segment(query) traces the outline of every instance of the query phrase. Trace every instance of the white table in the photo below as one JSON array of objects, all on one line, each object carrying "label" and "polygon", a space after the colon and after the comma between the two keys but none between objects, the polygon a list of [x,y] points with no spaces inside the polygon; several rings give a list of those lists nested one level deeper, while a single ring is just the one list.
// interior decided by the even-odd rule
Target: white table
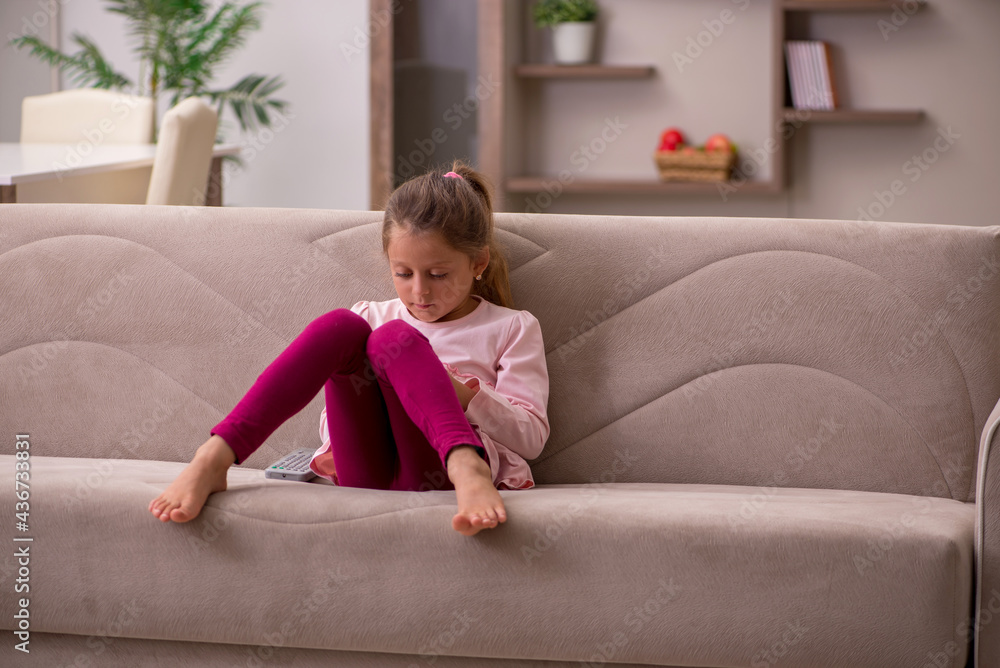
[{"label": "white table", "polygon": [[[13,203],[17,201],[16,185],[82,175],[153,166],[156,150],[156,144],[140,144],[94,145],[83,142],[79,144],[56,144],[0,143],[0,203]],[[206,204],[212,206],[222,206],[222,193],[221,165],[223,156],[239,154],[240,146],[235,144],[214,145],[206,199]]]}]

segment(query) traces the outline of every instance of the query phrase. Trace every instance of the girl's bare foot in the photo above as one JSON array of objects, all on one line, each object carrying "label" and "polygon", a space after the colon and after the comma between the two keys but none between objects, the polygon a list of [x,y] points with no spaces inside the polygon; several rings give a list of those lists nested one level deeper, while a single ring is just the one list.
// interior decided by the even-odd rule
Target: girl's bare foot
[{"label": "girl's bare foot", "polygon": [[235,463],[235,454],[225,441],[219,436],[213,434],[196,452],[191,462],[168,487],[163,493],[149,504],[150,513],[162,521],[187,522],[197,517],[211,493],[225,490],[227,486],[227,473],[230,466]]},{"label": "girl's bare foot", "polygon": [[456,490],[458,505],[458,513],[453,517],[452,525],[455,530],[467,536],[474,535],[484,528],[493,528],[506,521],[505,507],[497,489],[493,486],[490,468],[472,446],[459,446],[449,452],[446,464],[447,473]]}]

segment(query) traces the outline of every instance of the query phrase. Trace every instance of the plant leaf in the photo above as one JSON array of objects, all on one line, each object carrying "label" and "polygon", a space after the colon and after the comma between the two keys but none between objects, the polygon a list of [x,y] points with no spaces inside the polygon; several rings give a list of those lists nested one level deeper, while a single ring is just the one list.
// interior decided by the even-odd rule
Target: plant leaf
[{"label": "plant leaf", "polygon": [[74,54],[67,54],[53,48],[36,36],[23,36],[12,39],[11,44],[17,48],[30,47],[29,54],[38,58],[44,63],[58,68],[68,76],[70,80],[81,85],[107,89],[127,89],[133,84],[128,78],[113,69],[93,42],[79,33],[74,33],[71,39],[82,48]]},{"label": "plant leaf", "polygon": [[91,74],[94,78],[93,87],[107,89],[123,89],[131,86],[131,82],[128,78],[116,71],[106,60],[98,47],[88,38],[76,32],[71,39],[81,46],[80,56],[88,64]]},{"label": "plant leaf", "polygon": [[236,116],[243,131],[254,130],[260,126],[269,127],[272,121],[270,111],[284,112],[288,105],[287,101],[271,99],[270,95],[284,85],[279,76],[267,78],[263,75],[249,74],[227,90],[205,91],[214,102],[228,104]]}]

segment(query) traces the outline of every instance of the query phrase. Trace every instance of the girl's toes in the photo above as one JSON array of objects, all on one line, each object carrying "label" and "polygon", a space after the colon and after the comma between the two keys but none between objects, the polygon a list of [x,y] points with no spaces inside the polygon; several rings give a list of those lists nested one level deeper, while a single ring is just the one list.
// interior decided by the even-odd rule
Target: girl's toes
[{"label": "girl's toes", "polygon": [[197,513],[196,514],[190,505],[182,504],[171,510],[170,515],[171,519],[178,522],[184,522],[189,521],[195,517]]}]

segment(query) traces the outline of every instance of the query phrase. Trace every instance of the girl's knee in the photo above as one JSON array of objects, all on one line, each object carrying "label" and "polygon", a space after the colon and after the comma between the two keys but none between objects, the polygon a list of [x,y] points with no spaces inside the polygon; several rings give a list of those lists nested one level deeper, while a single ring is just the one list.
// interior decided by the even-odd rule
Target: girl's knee
[{"label": "girl's knee", "polygon": [[346,337],[345,343],[356,342],[363,345],[372,332],[370,325],[362,316],[346,308],[339,308],[322,315],[311,321],[304,331],[312,335],[325,338],[338,337],[342,339]]},{"label": "girl's knee", "polygon": [[366,352],[369,358],[379,366],[383,367],[390,361],[403,355],[408,347],[418,340],[427,341],[426,337],[415,328],[404,321],[397,319],[384,323],[373,331],[366,342]]},{"label": "girl's knee", "polygon": [[401,350],[410,345],[417,339],[427,340],[423,334],[403,320],[398,319],[386,322],[374,330],[368,340],[367,346],[369,354],[376,354],[384,350]]}]

